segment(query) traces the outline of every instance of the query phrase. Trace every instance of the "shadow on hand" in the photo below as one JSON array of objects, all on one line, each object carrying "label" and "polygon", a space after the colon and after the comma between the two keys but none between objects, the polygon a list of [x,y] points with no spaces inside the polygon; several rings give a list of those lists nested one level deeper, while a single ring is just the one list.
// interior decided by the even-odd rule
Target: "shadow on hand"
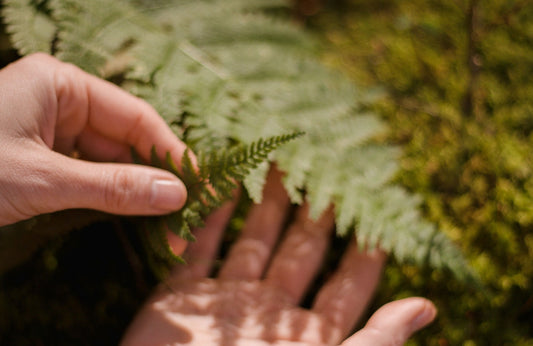
[{"label": "shadow on hand", "polygon": [[[148,306],[152,311],[152,323],[156,324],[158,329],[157,344],[197,344],[201,345],[212,344],[231,346],[244,342],[272,343],[276,341],[290,341],[314,344],[327,344],[339,337],[337,330],[318,315],[293,305],[281,291],[260,281],[242,281],[203,279],[189,282],[172,283],[172,289],[162,287],[160,292]],[[156,340],[152,339],[152,345]]]}]

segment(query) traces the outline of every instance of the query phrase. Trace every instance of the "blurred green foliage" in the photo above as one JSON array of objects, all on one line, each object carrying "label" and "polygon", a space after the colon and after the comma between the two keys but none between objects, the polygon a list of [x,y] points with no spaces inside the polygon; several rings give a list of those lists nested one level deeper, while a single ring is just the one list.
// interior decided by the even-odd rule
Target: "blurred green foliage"
[{"label": "blurred green foliage", "polygon": [[437,322],[413,340],[411,344],[428,345],[533,345],[533,158],[531,154],[533,145],[533,2],[516,0],[462,1],[331,0],[327,1],[300,1],[301,7],[314,10],[305,17],[307,24],[325,39],[326,61],[351,75],[358,83],[368,87],[383,87],[387,96],[369,106],[387,119],[392,129],[390,139],[406,148],[399,182],[425,197],[425,213],[461,246],[488,289],[483,292],[468,291],[448,277],[406,266],[391,265],[376,304],[412,294],[426,295],[436,302],[441,312]]}]

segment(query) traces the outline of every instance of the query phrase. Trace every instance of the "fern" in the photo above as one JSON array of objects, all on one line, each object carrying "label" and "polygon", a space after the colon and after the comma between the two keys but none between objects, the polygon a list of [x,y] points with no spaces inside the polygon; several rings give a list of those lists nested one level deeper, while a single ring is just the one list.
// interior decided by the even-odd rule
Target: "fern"
[{"label": "fern", "polygon": [[[261,139],[248,145],[238,145],[225,149],[212,150],[206,153],[200,152],[198,156],[198,167],[194,166],[188,149],[184,154],[179,169],[167,153],[166,163],[161,162],[153,146],[150,165],[171,171],[183,181],[188,190],[188,198],[183,208],[176,212],[160,217],[145,219],[146,227],[142,230],[143,236],[160,261],[172,262],[182,262],[181,258],[173,254],[166,237],[166,230],[170,231],[182,238],[189,241],[195,240],[191,230],[195,227],[202,227],[204,218],[214,209],[218,207],[226,200],[230,199],[237,184],[245,178],[249,171],[268,159],[268,155],[280,146],[302,135],[302,132],[272,137],[265,139]],[[137,153],[133,149],[132,156],[137,164],[145,164]]]},{"label": "fern", "polygon": [[[344,236],[355,232],[361,244],[379,245],[401,260],[450,269],[462,278],[472,278],[468,266],[453,243],[420,216],[418,211],[420,200],[392,182],[399,151],[377,140],[386,128],[376,115],[363,112],[363,104],[373,95],[357,88],[352,82],[327,68],[316,59],[318,46],[309,35],[286,21],[267,15],[285,7],[284,1],[246,0],[162,0],[152,1],[114,0],[51,0],[41,3],[6,1],[5,18],[16,47],[24,54],[39,49],[56,52],[57,56],[99,76],[107,78],[118,76],[122,87],[150,102],[194,152],[212,153],[200,160],[202,170],[212,161],[221,169],[236,157],[236,153],[215,153],[212,148],[229,146],[233,143],[252,143],[258,138],[268,138],[280,133],[306,132],[306,136],[279,149],[269,157],[285,172],[284,183],[293,203],[309,200],[313,217],[317,217],[332,203],[335,208],[338,233]],[[225,172],[244,179],[244,186],[255,201],[259,201],[268,166],[267,161],[245,174],[235,167]],[[193,224],[199,223],[204,214],[202,201],[210,201],[216,195],[206,194],[193,201],[180,217],[170,216],[158,221],[182,230],[184,217]],[[57,43],[35,32],[36,18],[25,14],[38,12],[50,27],[57,28]],[[209,180],[218,194],[230,181],[222,179],[219,184],[212,174]],[[193,171],[188,162],[183,162],[184,170]],[[179,234],[186,237],[190,234],[187,230]]]},{"label": "fern", "polygon": [[13,41],[15,48],[17,48],[21,54],[28,54],[36,52],[41,52],[52,53],[52,44],[56,30],[55,23],[49,18],[49,14],[44,5],[45,1],[37,1],[27,0],[23,1],[17,0],[4,0],[5,7],[2,14],[4,18],[9,18],[7,27],[7,31],[13,35]]}]

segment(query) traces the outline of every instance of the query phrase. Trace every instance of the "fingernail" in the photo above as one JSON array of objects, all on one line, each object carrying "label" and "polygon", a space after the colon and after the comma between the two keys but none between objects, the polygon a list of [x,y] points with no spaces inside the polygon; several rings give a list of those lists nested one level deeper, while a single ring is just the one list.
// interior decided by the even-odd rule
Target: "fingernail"
[{"label": "fingernail", "polygon": [[152,184],[151,199],[151,206],[157,209],[172,211],[180,209],[184,205],[186,197],[186,189],[184,185],[181,181],[177,180],[173,181],[169,180],[154,180]]},{"label": "fingernail", "polygon": [[413,332],[418,330],[424,327],[433,321],[436,316],[437,312],[437,311],[433,304],[429,302],[424,302],[424,306],[422,310],[415,318],[411,323],[411,327]]}]

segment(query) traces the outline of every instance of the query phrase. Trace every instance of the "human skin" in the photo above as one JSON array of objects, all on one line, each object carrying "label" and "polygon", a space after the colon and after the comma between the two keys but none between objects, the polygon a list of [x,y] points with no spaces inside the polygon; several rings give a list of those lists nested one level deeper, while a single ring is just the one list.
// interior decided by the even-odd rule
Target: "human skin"
[{"label": "human skin", "polygon": [[435,318],[436,310],[431,302],[423,298],[413,297],[389,303],[375,312],[363,328],[350,336],[369,303],[378,284],[386,256],[378,249],[361,251],[355,239],[350,244],[337,269],[318,291],[310,309],[300,308],[300,302],[306,294],[323,262],[334,223],[334,215],[330,209],[318,220],[309,219],[307,205],[300,207],[289,229],[283,229],[289,206],[289,200],[282,186],[279,172],[273,171],[270,175],[265,188],[262,204],[252,206],[241,236],[224,260],[216,276],[211,276],[223,232],[236,203],[229,203],[209,217],[205,228],[194,231],[198,241],[189,245],[184,255],[189,264],[175,268],[166,282],[160,286],[141,310],[125,335],[122,346],[149,345],[340,345],[386,346],[403,345],[414,332],[427,325]]},{"label": "human skin", "polygon": [[[306,205],[302,206],[280,245],[276,248],[289,207],[289,200],[281,184],[281,173],[274,171],[269,176],[262,204],[253,206],[242,234],[216,277],[209,277],[223,232],[233,210],[234,203],[228,204],[209,217],[206,227],[196,231],[197,242],[188,247],[186,255],[190,265],[175,268],[169,280],[156,291],[131,325],[123,341],[123,345],[210,344],[254,345],[276,344],[299,345],[402,345],[413,332],[431,322],[437,313],[432,303],[422,298],[410,298],[390,303],[378,310],[361,330],[347,338],[371,299],[385,261],[385,254],[377,249],[361,252],[355,240],[350,245],[338,269],[318,292],[311,310],[298,307],[322,262],[334,224],[333,211],[329,210],[318,220],[310,220]],[[0,226],[27,219],[35,215],[73,208],[86,208],[124,215],[158,215],[181,209],[186,199],[186,188],[177,177],[163,170],[131,164],[130,147],[134,148],[147,161],[153,144],[162,158],[167,151],[179,163],[185,148],[151,106],[117,87],[45,54],[33,54],[0,70]],[[169,233],[171,246],[178,255],[184,251],[187,243]]]},{"label": "human skin", "polygon": [[89,208],[117,214],[154,215],[167,213],[182,208],[186,198],[186,189],[180,180],[172,174],[163,170],[131,164],[130,148],[134,147],[141,156],[148,160],[153,144],[162,158],[167,151],[178,162],[186,148],[151,106],[114,85],[84,72],[75,66],[61,62],[50,56],[38,53],[21,59],[0,70],[0,181],[0,225],[10,224],[39,214],[73,208]]}]

